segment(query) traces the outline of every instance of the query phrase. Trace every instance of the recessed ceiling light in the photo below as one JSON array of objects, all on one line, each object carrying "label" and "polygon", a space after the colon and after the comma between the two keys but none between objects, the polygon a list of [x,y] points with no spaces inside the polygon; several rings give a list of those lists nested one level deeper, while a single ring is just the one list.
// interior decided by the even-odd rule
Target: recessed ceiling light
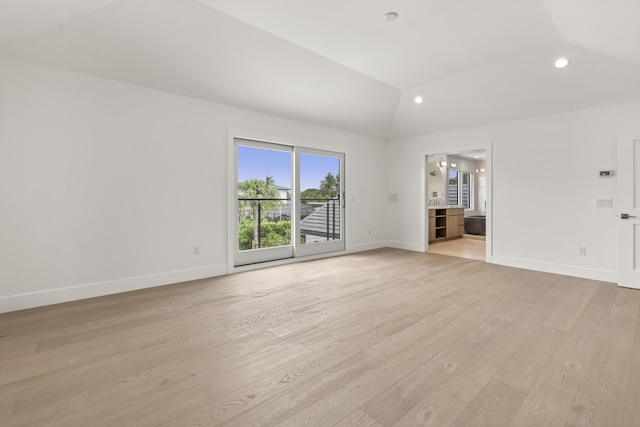
[{"label": "recessed ceiling light", "polygon": [[397,12],[389,12],[384,15],[384,20],[389,22],[394,21],[399,17],[397,16],[399,16]]},{"label": "recessed ceiling light", "polygon": [[422,104],[423,102],[423,97],[421,96],[417,96],[414,98],[414,102],[417,104]]},{"label": "recessed ceiling light", "polygon": [[555,61],[554,66],[559,69],[564,68],[568,66],[570,62],[569,58],[565,57],[560,57]]}]

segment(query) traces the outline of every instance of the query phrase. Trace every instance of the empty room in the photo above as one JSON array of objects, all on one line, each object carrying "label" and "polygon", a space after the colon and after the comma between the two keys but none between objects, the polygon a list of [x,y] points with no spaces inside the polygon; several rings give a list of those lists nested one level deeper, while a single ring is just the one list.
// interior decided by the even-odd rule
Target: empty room
[{"label": "empty room", "polygon": [[640,426],[640,42],[640,0],[459,0],[346,1],[225,0],[0,0],[0,426],[577,426],[634,427]]}]

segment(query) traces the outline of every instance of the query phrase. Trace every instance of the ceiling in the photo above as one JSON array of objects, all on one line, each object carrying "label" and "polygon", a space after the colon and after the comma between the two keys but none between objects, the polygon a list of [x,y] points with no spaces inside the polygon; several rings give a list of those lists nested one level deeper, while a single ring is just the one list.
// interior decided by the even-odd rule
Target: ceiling
[{"label": "ceiling", "polygon": [[[118,81],[373,136],[391,138],[449,130],[618,103],[640,100],[640,0],[330,0],[0,0],[0,55]],[[570,66],[559,71],[552,64],[561,54],[571,58]],[[382,18],[390,10],[399,13],[398,19],[389,23]],[[412,101],[419,94],[425,101],[419,105]]]}]

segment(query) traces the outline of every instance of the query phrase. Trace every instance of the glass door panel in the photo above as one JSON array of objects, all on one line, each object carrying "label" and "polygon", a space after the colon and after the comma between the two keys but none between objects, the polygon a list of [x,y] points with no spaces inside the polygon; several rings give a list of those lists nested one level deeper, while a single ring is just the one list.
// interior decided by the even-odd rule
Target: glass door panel
[{"label": "glass door panel", "polygon": [[236,139],[235,145],[237,164],[236,180],[238,193],[236,210],[237,218],[236,230],[237,244],[234,262],[236,266],[293,257],[293,247],[291,243],[292,229],[292,165],[292,147],[246,140]]},{"label": "glass door panel", "polygon": [[342,179],[344,164],[344,154],[316,150],[296,149],[296,180],[299,191],[299,198],[296,203],[297,208],[295,250],[296,256],[302,256],[344,250],[344,183]]}]

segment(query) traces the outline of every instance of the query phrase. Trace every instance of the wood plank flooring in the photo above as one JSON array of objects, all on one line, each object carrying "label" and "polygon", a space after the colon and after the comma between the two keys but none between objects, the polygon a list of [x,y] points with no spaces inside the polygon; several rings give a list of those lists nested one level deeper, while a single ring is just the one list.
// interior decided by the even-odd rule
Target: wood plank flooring
[{"label": "wood plank flooring", "polygon": [[441,255],[386,249],[289,265],[0,315],[0,426],[408,426],[640,426],[640,291],[620,288],[613,284],[492,265],[478,261]]},{"label": "wood plank flooring", "polygon": [[428,249],[429,253],[435,254],[446,255],[476,260],[485,261],[486,257],[486,242],[484,238],[480,236],[466,236],[456,239],[439,242],[430,243]]}]

